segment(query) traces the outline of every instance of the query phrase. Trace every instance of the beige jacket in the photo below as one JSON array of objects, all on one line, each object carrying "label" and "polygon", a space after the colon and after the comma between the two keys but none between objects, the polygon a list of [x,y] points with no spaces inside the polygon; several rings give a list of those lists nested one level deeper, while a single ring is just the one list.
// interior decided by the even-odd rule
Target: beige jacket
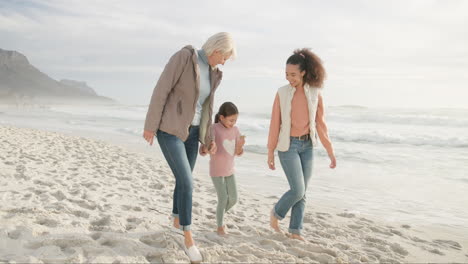
[{"label": "beige jacket", "polygon": [[[156,132],[160,130],[176,136],[185,142],[188,137],[190,126],[195,114],[197,101],[199,96],[200,76],[196,50],[191,46],[186,46],[172,56],[162,72],[153,92],[146,117],[144,129],[150,131]],[[202,144],[209,144],[213,139],[211,132],[214,94],[222,78],[222,72],[217,68],[210,71],[211,91],[209,96],[203,104],[199,139]]]}]

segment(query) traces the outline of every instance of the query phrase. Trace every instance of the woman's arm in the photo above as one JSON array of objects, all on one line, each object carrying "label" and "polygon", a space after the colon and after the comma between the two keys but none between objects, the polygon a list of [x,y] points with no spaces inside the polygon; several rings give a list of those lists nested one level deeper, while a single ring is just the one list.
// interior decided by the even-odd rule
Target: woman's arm
[{"label": "woman's arm", "polygon": [[162,72],[156,85],[153,91],[146,118],[144,128],[145,131],[154,132],[158,130],[160,123],[162,115],[163,110],[168,96],[179,79],[183,71],[184,67],[192,55],[190,51],[186,49],[182,49],[176,53],[172,56]]},{"label": "woman's arm", "polygon": [[279,99],[279,95],[277,94],[273,105],[270,123],[269,133],[268,140],[267,149],[268,147],[268,160],[267,162],[270,169],[274,170],[275,168],[274,151],[276,148],[278,141],[281,123],[280,104]]},{"label": "woman's arm", "polygon": [[277,146],[281,123],[280,106],[279,98],[278,93],[275,98],[272,110],[269,131],[268,142],[267,146],[269,151],[273,152]]},{"label": "woman's arm", "polygon": [[326,150],[331,160],[330,168],[331,167],[332,168],[336,167],[336,158],[335,158],[333,146],[330,138],[329,138],[327,125],[325,121],[325,117],[323,99],[321,94],[319,94],[317,111],[315,121],[316,119],[316,125],[317,133],[322,144]]}]

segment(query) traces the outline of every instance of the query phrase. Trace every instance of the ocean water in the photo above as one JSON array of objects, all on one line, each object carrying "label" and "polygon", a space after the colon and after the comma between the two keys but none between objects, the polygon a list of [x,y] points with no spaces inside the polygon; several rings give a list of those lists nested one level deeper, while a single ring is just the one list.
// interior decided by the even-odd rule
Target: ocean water
[{"label": "ocean water", "polygon": [[[326,108],[326,119],[337,157],[338,165],[334,171],[328,168],[329,162],[325,151],[321,145],[317,146],[314,153],[314,171],[307,194],[307,200],[309,204],[331,205],[352,212],[373,215],[391,222],[408,223],[415,225],[433,225],[445,227],[468,238],[468,212],[465,208],[468,204],[468,109],[397,109],[369,108],[357,106],[341,106]],[[76,132],[97,134],[103,137],[114,135],[122,141],[127,141],[133,144],[145,144],[141,137],[147,106],[135,105],[116,105],[83,107],[67,106],[51,106],[39,109],[0,109],[0,124],[39,128],[61,132]],[[241,112],[237,125],[242,133],[246,135],[246,158],[239,158],[236,162],[239,182],[259,191],[279,196],[288,189],[286,181],[278,160],[276,171],[269,170],[266,165],[266,146],[268,134],[270,113],[247,113]],[[261,186],[254,186],[261,182]]]}]

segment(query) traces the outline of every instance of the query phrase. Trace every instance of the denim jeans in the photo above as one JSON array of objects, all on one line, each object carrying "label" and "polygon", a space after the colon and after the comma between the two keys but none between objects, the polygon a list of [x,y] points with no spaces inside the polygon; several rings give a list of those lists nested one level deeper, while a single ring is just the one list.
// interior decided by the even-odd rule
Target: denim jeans
[{"label": "denim jeans", "polygon": [[185,142],[175,136],[160,130],[157,131],[157,139],[165,158],[175,177],[176,182],[173,195],[173,216],[178,217],[181,229],[186,231],[190,230],[192,210],[192,202],[193,178],[192,174],[198,153],[199,141],[199,126],[191,126],[189,129],[189,136]]},{"label": "denim jeans", "polygon": [[313,161],[313,149],[311,140],[302,140],[291,138],[289,150],[284,152],[278,151],[278,155],[280,160],[281,165],[285,173],[291,189],[285,193],[276,204],[274,208],[274,216],[280,220],[284,218],[291,208],[291,216],[289,228],[289,232],[293,234],[301,234],[301,230],[303,227],[303,222],[306,199],[306,192],[308,183],[312,173]]}]

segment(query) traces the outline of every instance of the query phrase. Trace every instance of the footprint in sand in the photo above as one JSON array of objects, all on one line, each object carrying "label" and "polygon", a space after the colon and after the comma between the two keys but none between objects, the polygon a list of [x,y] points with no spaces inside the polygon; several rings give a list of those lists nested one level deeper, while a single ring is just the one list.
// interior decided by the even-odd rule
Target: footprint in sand
[{"label": "footprint in sand", "polygon": [[348,213],[344,212],[345,213],[340,213],[336,215],[338,216],[348,218],[354,218],[356,215],[352,213]]},{"label": "footprint in sand", "polygon": [[150,263],[165,263],[164,257],[165,253],[164,251],[159,251],[161,252],[153,252],[145,256],[145,259]]},{"label": "footprint in sand", "polygon": [[438,249],[434,249],[425,247],[421,247],[431,253],[436,254],[442,256],[446,255],[444,254],[446,253],[444,253]]},{"label": "footprint in sand", "polygon": [[449,240],[433,240],[433,243],[437,244],[435,245],[441,246],[447,248],[447,247],[458,250],[461,250],[462,247],[458,242]]},{"label": "footprint in sand", "polygon": [[428,243],[428,241],[421,239],[417,237],[411,237],[410,239],[415,242],[422,243]]},{"label": "footprint in sand", "polygon": [[129,211],[133,209],[133,207],[129,205],[121,205],[122,210],[127,211]]},{"label": "footprint in sand", "polygon": [[365,218],[359,218],[359,220],[367,223],[374,223],[374,222]]},{"label": "footprint in sand", "polygon": [[335,247],[339,249],[340,250],[345,251],[351,249],[351,246],[347,244],[341,243],[335,243],[337,244],[333,244],[333,247]]},{"label": "footprint in sand", "polygon": [[98,232],[91,234],[91,236],[90,236],[93,240],[97,240],[101,238],[102,237],[102,233]]},{"label": "footprint in sand", "polygon": [[210,220],[216,219],[214,218],[216,217],[212,214],[208,214],[210,215],[206,215],[205,217]]},{"label": "footprint in sand", "polygon": [[360,230],[366,226],[361,225],[357,225],[351,224],[349,225],[348,226],[348,227],[354,230]]},{"label": "footprint in sand", "polygon": [[59,201],[61,201],[65,199],[66,199],[66,197],[63,193],[62,191],[57,191],[57,192],[50,194],[54,197]]},{"label": "footprint in sand", "polygon": [[34,180],[33,183],[39,185],[50,187],[56,186],[55,185],[54,183],[38,180]]},{"label": "footprint in sand", "polygon": [[149,246],[157,248],[167,248],[168,246],[166,238],[166,234],[163,232],[157,232],[157,233],[149,235],[142,236],[139,240],[143,243]]},{"label": "footprint in sand", "polygon": [[86,212],[78,210],[74,211],[73,210],[72,215],[73,215],[77,217],[79,217],[87,219],[89,218],[90,214]]},{"label": "footprint in sand", "polygon": [[286,251],[286,247],[283,244],[273,240],[268,239],[264,239],[260,241],[259,240],[259,244],[265,249],[269,250]]},{"label": "footprint in sand", "polygon": [[22,199],[23,200],[28,200],[32,197],[32,193],[28,193],[24,195]]},{"label": "footprint in sand", "polygon": [[396,253],[403,256],[406,256],[410,253],[405,249],[401,246],[401,245],[397,243],[394,243],[390,245],[391,250]]},{"label": "footprint in sand", "polygon": [[100,245],[109,247],[113,248],[117,246],[120,243],[116,240],[110,239],[102,239],[104,240],[100,242]]},{"label": "footprint in sand", "polygon": [[383,229],[371,226],[369,228],[372,232],[377,233],[383,234],[389,236],[393,236],[393,233],[387,231]]},{"label": "footprint in sand", "polygon": [[259,235],[259,233],[257,229],[251,226],[244,226],[244,225],[239,227],[239,230],[247,234],[252,235]]},{"label": "footprint in sand", "polygon": [[399,231],[391,228],[390,229],[389,231],[393,234],[397,235],[401,237],[406,237],[402,234],[403,233]]},{"label": "footprint in sand", "polygon": [[19,239],[22,235],[22,233],[23,231],[19,229],[15,229],[17,230],[9,231],[7,234],[10,239],[15,239],[13,240]]},{"label": "footprint in sand", "polygon": [[97,207],[97,205],[92,202],[88,202],[84,200],[81,200],[69,199],[67,200],[85,209],[91,210],[95,210]]},{"label": "footprint in sand", "polygon": [[38,223],[37,224],[49,227],[51,227],[53,228],[58,226],[59,224],[59,222],[53,219],[43,218],[38,220],[34,223]]},{"label": "footprint in sand", "polygon": [[337,262],[335,258],[327,254],[323,253],[315,253],[302,249],[301,245],[297,245],[297,247],[294,247],[289,250],[295,255],[300,256],[307,257],[311,259],[320,263],[335,263]]}]

